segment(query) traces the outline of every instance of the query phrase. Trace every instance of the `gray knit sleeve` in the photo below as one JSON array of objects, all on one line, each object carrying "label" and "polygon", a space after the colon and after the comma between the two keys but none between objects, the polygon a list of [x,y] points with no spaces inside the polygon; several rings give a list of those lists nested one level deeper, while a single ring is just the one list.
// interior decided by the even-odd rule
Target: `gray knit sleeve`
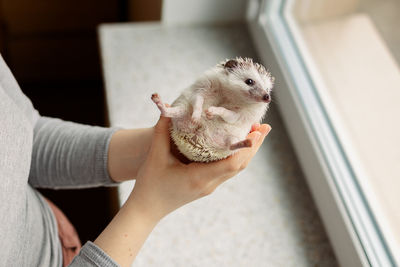
[{"label": "gray knit sleeve", "polygon": [[44,117],[40,117],[36,123],[34,129],[34,133],[32,157],[29,179],[29,183],[34,187],[49,188],[57,189],[62,188],[80,188],[100,186],[105,186],[117,184],[111,180],[107,169],[108,151],[108,147],[112,134],[116,129],[84,125],[52,118]]},{"label": "gray knit sleeve", "polygon": [[70,267],[90,267],[94,266],[99,267],[117,267],[121,266],[119,265],[112,259],[102,250],[97,246],[93,243],[89,241],[82,247],[78,255],[74,257],[74,258],[69,266]]}]

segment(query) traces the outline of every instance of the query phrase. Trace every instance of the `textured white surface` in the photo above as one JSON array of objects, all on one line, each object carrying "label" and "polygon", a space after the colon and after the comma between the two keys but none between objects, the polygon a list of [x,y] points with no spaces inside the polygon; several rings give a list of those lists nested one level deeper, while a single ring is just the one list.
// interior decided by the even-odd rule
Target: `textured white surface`
[{"label": "textured white surface", "polygon": [[[145,243],[133,266],[326,266],[338,266],[335,259],[300,169],[276,108],[272,105],[266,120],[274,128],[265,143],[246,170],[224,184],[211,195],[181,208],[163,219]],[[221,27],[164,27],[157,24],[112,24],[100,27],[100,37],[110,122],[112,126],[133,127],[149,127],[155,123],[159,115],[158,110],[150,99],[151,93],[156,91],[169,103],[202,72],[223,59],[238,56],[255,57],[246,27],[236,25]],[[126,183],[120,186],[120,195],[122,202],[126,199],[133,185],[132,183]]]}]

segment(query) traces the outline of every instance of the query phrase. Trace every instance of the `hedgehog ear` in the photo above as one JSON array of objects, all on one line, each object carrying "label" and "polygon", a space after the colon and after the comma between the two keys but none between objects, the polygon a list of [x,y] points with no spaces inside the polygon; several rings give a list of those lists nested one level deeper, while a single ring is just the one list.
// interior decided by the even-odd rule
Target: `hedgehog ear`
[{"label": "hedgehog ear", "polygon": [[237,67],[238,65],[238,61],[233,59],[232,59],[228,61],[224,64],[224,68],[230,70],[231,70]]}]

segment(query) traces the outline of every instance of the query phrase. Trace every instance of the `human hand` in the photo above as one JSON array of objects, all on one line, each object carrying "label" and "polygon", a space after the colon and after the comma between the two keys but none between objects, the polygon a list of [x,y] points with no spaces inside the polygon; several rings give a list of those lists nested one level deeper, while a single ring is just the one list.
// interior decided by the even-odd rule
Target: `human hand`
[{"label": "human hand", "polygon": [[[194,163],[184,164],[171,154],[171,146],[169,132],[169,119],[162,116],[156,126],[145,131],[149,149],[145,149],[146,143],[142,151],[146,156],[144,162],[138,170],[136,184],[130,196],[118,213],[94,242],[98,246],[104,250],[109,256],[122,266],[130,266],[146,239],[160,219],[172,211],[194,200],[207,195],[214,191],[216,187],[245,168],[260,146],[272,127],[268,125],[253,125],[251,132],[247,137],[252,143],[251,147],[241,149],[236,153],[226,159],[209,163]],[[117,138],[118,147],[122,149],[124,145],[132,144],[129,142],[122,142],[125,138]],[[139,160],[144,154],[137,153]],[[128,154],[126,162],[131,162]]]},{"label": "human hand", "polygon": [[127,202],[140,211],[142,215],[147,217],[151,222],[155,223],[172,211],[194,200],[212,193],[219,185],[245,168],[248,164],[261,145],[265,137],[272,128],[266,124],[261,125],[255,124],[247,137],[252,143],[251,147],[241,149],[236,153],[226,159],[209,163],[196,163],[184,164],[171,154],[171,146],[169,132],[169,127],[170,119],[165,117],[160,117],[160,119],[154,128],[151,144],[146,160],[140,168],[135,186]]}]

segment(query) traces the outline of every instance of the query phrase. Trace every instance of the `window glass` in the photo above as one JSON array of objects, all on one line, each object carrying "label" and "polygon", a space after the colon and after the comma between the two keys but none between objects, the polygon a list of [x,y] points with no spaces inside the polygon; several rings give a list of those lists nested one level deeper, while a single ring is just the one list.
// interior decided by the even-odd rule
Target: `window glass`
[{"label": "window glass", "polygon": [[362,191],[385,238],[394,253],[399,253],[400,243],[400,99],[400,0],[294,0],[284,2],[283,12],[298,52],[299,52],[321,102],[355,173]]}]

